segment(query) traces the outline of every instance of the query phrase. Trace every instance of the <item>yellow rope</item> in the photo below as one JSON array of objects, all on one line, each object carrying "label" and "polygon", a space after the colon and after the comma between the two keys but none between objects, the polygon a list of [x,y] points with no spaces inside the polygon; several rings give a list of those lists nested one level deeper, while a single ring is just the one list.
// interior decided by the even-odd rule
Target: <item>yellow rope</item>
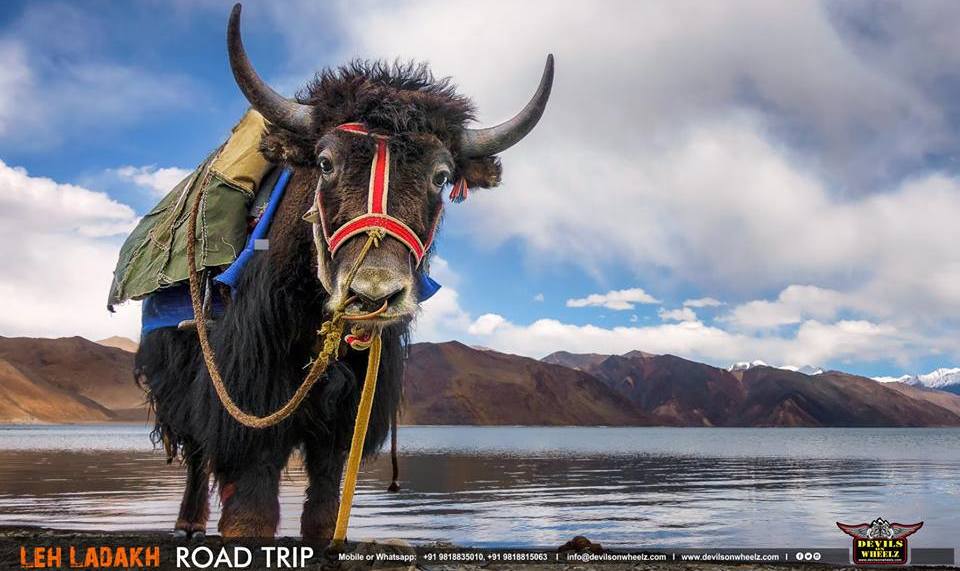
[{"label": "yellow rope", "polygon": [[345,539],[365,440],[373,403],[377,381],[381,352],[381,339],[379,335],[373,335],[369,344],[369,351],[367,368],[356,418],[349,455],[347,461],[342,493],[333,540],[340,543]]}]

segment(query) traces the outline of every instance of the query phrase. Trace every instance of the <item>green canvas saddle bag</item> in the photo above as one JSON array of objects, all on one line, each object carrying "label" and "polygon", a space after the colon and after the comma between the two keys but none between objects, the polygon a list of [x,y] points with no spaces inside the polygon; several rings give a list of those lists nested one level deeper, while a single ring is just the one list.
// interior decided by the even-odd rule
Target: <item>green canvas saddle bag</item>
[{"label": "green canvas saddle bag", "polygon": [[[173,189],[150,211],[141,220],[122,246],[108,297],[108,309],[131,299],[141,299],[159,290],[188,280],[187,240],[196,240],[196,268],[223,268],[231,264],[245,245],[249,228],[249,217],[259,199],[257,194],[261,184],[274,168],[258,150],[266,121],[257,111],[249,110],[234,128],[228,140]],[[208,182],[199,211],[195,237],[187,236],[188,217],[200,194],[200,185],[205,177]],[[209,166],[209,177],[202,176]]]}]

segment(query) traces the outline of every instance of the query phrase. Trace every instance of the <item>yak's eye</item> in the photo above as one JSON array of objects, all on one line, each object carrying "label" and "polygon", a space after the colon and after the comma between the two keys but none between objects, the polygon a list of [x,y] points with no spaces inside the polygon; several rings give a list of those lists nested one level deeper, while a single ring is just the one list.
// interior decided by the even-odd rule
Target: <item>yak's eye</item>
[{"label": "yak's eye", "polygon": [[449,181],[450,173],[446,171],[438,171],[433,177],[432,182],[437,188],[441,188],[446,185]]},{"label": "yak's eye", "polygon": [[319,159],[318,164],[321,171],[324,175],[328,175],[332,173],[334,169],[334,165],[331,159],[325,156],[321,156]]}]

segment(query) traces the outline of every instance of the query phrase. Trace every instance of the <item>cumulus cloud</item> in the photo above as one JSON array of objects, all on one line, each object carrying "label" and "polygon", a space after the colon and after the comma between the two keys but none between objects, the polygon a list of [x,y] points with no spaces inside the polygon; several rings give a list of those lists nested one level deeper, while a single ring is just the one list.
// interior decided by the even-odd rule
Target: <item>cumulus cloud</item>
[{"label": "cumulus cloud", "polygon": [[775,301],[755,300],[737,306],[721,319],[741,328],[750,329],[758,329],[797,324],[809,318],[832,320],[843,306],[852,307],[854,299],[837,291],[811,286],[792,285],[781,291]]},{"label": "cumulus cloud", "polygon": [[687,307],[700,308],[715,307],[724,305],[724,303],[712,297],[702,297],[704,298],[688,299],[683,302],[683,306]]},{"label": "cumulus cloud", "polygon": [[460,305],[459,294],[456,288],[460,281],[460,277],[450,266],[446,259],[438,255],[434,255],[430,260],[430,275],[442,285],[441,289],[432,297],[421,304],[421,308],[413,327],[413,340],[418,341],[428,341],[432,342],[445,341],[462,337],[471,324],[470,316]]},{"label": "cumulus cloud", "polygon": [[0,209],[4,214],[4,222],[0,227],[0,256],[4,261],[4,271],[0,273],[0,296],[7,301],[0,316],[0,330],[5,335],[17,335],[50,337],[80,335],[93,339],[119,334],[136,339],[138,335],[138,304],[128,304],[113,316],[106,311],[106,298],[122,236],[131,230],[138,219],[133,210],[103,194],[84,188],[30,175],[25,169],[11,167],[0,161]]},{"label": "cumulus cloud", "polygon": [[759,359],[769,362],[825,362],[855,359],[887,358],[890,354],[909,351],[915,340],[888,324],[880,324],[867,321],[844,321],[824,323],[813,320],[806,321],[793,333],[780,336],[757,336],[729,331],[694,320],[648,326],[608,327],[569,324],[555,319],[541,319],[526,325],[515,324],[498,314],[485,314],[474,321],[469,330],[477,342],[494,349],[539,358],[559,349],[575,352],[622,353],[636,349],[659,354],[674,354],[722,366],[733,361]]},{"label": "cumulus cloud", "polygon": [[621,290],[612,290],[602,294],[591,294],[583,298],[574,298],[566,300],[566,306],[571,308],[594,307],[603,307],[613,310],[630,310],[635,308],[635,304],[654,304],[660,302],[641,288],[630,288]]},{"label": "cumulus cloud", "polygon": [[534,295],[533,300],[533,301],[538,302],[542,302],[546,299],[543,293],[538,293]]},{"label": "cumulus cloud", "polygon": [[679,308],[668,310],[664,308],[660,308],[657,312],[662,321],[696,321],[697,317],[696,313],[688,307],[683,307]]},{"label": "cumulus cloud", "polygon": [[164,196],[192,172],[190,170],[176,167],[169,167],[159,168],[154,165],[136,167],[127,165],[113,171],[120,179],[129,181],[152,192],[156,196],[160,197]]}]

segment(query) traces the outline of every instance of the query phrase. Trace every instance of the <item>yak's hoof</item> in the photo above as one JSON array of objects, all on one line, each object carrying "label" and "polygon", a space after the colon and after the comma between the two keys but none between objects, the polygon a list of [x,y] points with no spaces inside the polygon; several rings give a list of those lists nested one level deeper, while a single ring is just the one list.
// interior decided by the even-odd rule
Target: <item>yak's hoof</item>
[{"label": "yak's hoof", "polygon": [[177,541],[181,541],[185,540],[189,537],[189,533],[187,530],[179,529],[175,529],[172,534],[173,539]]},{"label": "yak's hoof", "polygon": [[205,541],[206,535],[204,531],[196,530],[198,531],[194,531],[190,537],[191,542],[197,543],[201,543]]},{"label": "yak's hoof", "polygon": [[393,481],[389,486],[387,490],[389,492],[398,492],[400,489],[399,483],[395,481]]}]

